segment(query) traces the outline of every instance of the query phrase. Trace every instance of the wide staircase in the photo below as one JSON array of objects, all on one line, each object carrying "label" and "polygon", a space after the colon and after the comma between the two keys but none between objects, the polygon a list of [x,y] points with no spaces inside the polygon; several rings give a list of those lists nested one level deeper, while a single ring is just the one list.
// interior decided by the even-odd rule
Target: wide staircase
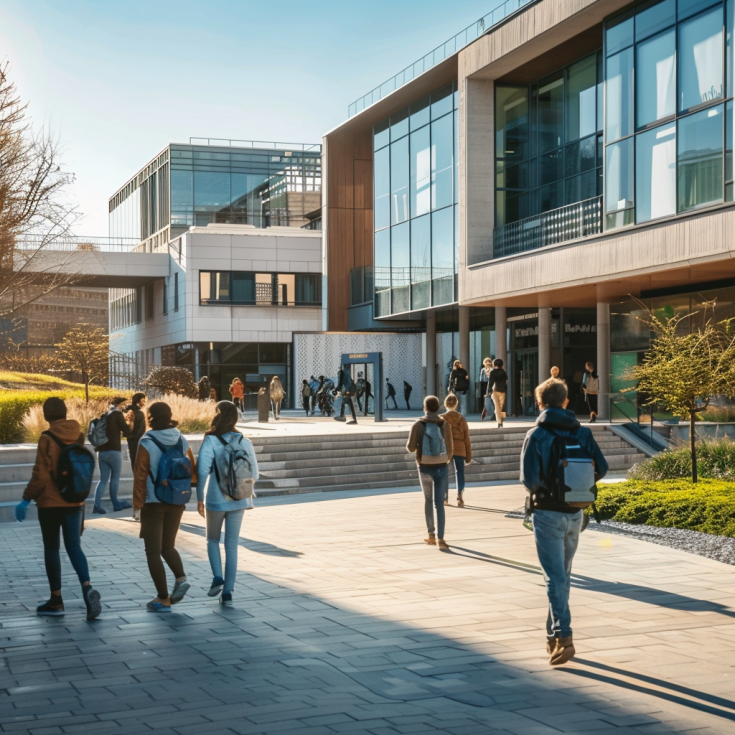
[{"label": "wide staircase", "polygon": [[[408,486],[417,484],[415,458],[404,450],[408,431],[382,431],[355,434],[261,437],[252,439],[259,462],[260,476],[255,489],[260,496],[266,496],[313,492]],[[511,426],[501,429],[470,425],[474,459],[466,469],[466,482],[518,481],[520,451],[528,426]],[[34,445],[0,446],[0,504],[17,503],[31,475],[35,452]],[[644,458],[643,454],[602,424],[590,427],[610,465],[611,472],[622,473]],[[132,471],[123,444],[123,472],[120,485],[119,498],[128,499],[132,496]],[[201,439],[191,439],[193,453],[198,454]]]}]

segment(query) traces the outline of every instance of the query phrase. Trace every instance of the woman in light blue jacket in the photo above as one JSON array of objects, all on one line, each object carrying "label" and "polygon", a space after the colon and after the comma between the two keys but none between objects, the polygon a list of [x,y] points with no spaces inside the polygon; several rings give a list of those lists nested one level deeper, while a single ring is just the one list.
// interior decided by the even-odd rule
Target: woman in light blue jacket
[{"label": "woman in light blue jacket", "polygon": [[[217,404],[211,427],[206,433],[199,452],[197,489],[198,511],[206,520],[208,555],[214,578],[208,595],[213,598],[221,593],[220,604],[232,606],[232,596],[237,570],[238,542],[244,511],[253,507],[252,499],[234,500],[221,490],[218,480],[218,462],[222,462],[226,450],[224,442],[236,446],[244,451],[251,466],[253,481],[258,479],[257,462],[252,444],[236,428],[238,413],[236,406],[230,401],[222,401]],[[225,529],[225,572],[223,578],[220,541],[223,524]]]}]

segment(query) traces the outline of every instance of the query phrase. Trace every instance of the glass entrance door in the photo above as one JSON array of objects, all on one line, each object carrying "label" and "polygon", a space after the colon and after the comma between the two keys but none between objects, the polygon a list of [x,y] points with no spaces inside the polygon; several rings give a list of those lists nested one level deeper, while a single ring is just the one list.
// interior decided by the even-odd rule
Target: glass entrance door
[{"label": "glass entrance door", "polygon": [[538,350],[534,349],[516,350],[513,359],[513,377],[512,386],[513,394],[512,398],[513,414],[517,416],[535,416],[537,412],[534,395],[534,391],[538,380]]}]

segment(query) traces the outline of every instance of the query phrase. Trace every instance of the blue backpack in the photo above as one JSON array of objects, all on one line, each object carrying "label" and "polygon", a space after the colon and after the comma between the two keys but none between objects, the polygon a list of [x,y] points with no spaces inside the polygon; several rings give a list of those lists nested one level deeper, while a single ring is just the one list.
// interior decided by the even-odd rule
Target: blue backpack
[{"label": "blue backpack", "polygon": [[190,499],[192,492],[192,468],[190,460],[183,451],[183,437],[174,445],[168,446],[163,444],[150,434],[145,437],[149,439],[158,447],[161,453],[156,477],[149,471],[150,478],[153,483],[155,496],[162,503],[174,505],[185,505]]},{"label": "blue backpack", "polygon": [[77,443],[65,444],[48,430],[42,433],[48,436],[61,448],[55,475],[52,472],[52,478],[64,502],[75,504],[84,502],[90,494],[93,474],[95,470],[96,462],[94,455],[86,448]]}]

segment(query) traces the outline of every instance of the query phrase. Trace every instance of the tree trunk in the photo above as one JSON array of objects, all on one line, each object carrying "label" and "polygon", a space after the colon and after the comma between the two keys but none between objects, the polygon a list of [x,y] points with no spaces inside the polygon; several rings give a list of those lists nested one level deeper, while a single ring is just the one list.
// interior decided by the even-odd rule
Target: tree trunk
[{"label": "tree trunk", "polygon": [[696,415],[693,410],[690,414],[690,448],[692,467],[692,483],[698,483],[697,468],[695,424]]},{"label": "tree trunk", "polygon": [[85,372],[83,372],[83,378],[85,386],[85,401],[87,405],[89,402],[89,382],[88,375],[85,370]]}]

